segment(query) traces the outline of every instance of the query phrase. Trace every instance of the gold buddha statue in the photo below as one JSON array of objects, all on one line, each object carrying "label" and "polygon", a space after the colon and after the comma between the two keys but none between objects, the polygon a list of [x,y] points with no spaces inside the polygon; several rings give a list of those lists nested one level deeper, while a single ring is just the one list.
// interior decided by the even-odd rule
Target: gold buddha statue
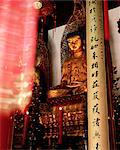
[{"label": "gold buddha statue", "polygon": [[62,73],[61,84],[57,86],[52,88],[52,89],[48,91],[48,98],[51,98],[61,96],[70,95],[81,94],[87,92],[87,69],[85,53],[83,50],[83,45],[82,40],[79,34],[76,35],[74,34],[67,37],[67,41],[70,53],[70,58],[66,59],[64,63],[63,64],[62,69]]}]

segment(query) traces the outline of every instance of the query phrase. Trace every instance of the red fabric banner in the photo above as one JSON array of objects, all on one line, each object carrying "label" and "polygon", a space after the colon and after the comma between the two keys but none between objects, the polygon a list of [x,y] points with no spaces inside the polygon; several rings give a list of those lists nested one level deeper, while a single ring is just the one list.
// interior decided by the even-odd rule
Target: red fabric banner
[{"label": "red fabric banner", "polygon": [[23,111],[27,104],[29,104],[30,98],[32,94],[32,84],[34,68],[33,69],[34,64],[36,44],[37,34],[37,17],[38,13],[36,9],[35,11],[34,4],[35,0],[0,0],[0,149],[2,150],[6,150],[11,149],[12,135],[12,131],[13,127],[12,123],[10,119],[10,112],[11,112],[15,109],[20,109]]},{"label": "red fabric banner", "polygon": [[37,12],[34,7],[34,4],[33,6],[35,0],[6,0],[2,1],[2,0],[0,2],[0,103],[3,109],[11,109],[16,108],[19,106],[22,110],[29,103],[30,97],[32,93],[31,90],[32,86],[33,70],[35,54],[36,45],[37,21]]}]

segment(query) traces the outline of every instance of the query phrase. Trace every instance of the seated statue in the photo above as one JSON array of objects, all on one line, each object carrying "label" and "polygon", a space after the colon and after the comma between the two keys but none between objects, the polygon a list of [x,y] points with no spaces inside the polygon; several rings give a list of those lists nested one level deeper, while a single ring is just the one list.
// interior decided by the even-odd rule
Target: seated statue
[{"label": "seated statue", "polygon": [[70,57],[64,61],[62,68],[62,73],[61,84],[57,86],[52,88],[52,89],[48,91],[48,98],[51,98],[61,96],[70,95],[81,94],[87,92],[87,69],[85,53],[83,50],[83,45],[81,37],[77,31],[77,36],[76,33],[69,34],[67,37],[67,41],[69,49],[70,55]]}]

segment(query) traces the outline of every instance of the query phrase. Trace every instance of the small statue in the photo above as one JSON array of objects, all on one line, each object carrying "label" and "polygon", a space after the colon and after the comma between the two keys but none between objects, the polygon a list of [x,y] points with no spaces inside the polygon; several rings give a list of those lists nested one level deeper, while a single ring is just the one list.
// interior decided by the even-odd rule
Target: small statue
[{"label": "small statue", "polygon": [[71,95],[80,94],[86,92],[87,92],[87,67],[86,63],[85,52],[83,50],[83,45],[82,40],[80,36],[77,31],[77,35],[76,33],[72,33],[68,35],[67,40],[68,45],[70,53],[70,58],[66,59],[64,63],[63,62],[62,71],[62,75],[61,84],[51,89],[48,93],[48,98],[56,97],[60,96]]}]

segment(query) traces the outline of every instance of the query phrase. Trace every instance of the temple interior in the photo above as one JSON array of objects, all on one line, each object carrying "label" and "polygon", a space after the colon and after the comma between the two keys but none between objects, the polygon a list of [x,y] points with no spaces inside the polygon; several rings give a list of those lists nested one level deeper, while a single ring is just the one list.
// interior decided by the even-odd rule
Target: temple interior
[{"label": "temple interior", "polygon": [[[12,142],[11,146],[13,150],[58,150],[56,149],[65,150],[88,150],[88,131],[90,127],[88,129],[88,96],[89,89],[88,91],[87,72],[87,56],[86,27],[87,27],[86,20],[86,0],[60,0],[62,1],[54,0],[36,0],[35,7],[39,12],[37,27],[37,40],[35,56],[34,75],[34,80],[32,90],[32,98],[24,113],[19,109],[17,109],[12,117],[13,121]],[[108,107],[108,114],[107,118],[109,122],[109,128],[110,144],[111,150],[120,150],[120,90],[119,92],[120,84],[120,64],[118,67],[114,66],[112,68],[112,73],[113,81],[109,82],[113,84],[112,95]],[[108,10],[111,23],[110,30],[111,37],[113,36],[112,23],[112,19],[114,19],[116,10],[117,20],[116,26],[119,38],[120,38],[120,4],[119,0],[112,1],[108,0]],[[99,126],[101,121],[98,117],[96,122],[93,122],[93,126],[95,125]],[[99,111],[96,105],[92,112],[96,111],[99,116]],[[98,142],[94,150],[101,150]],[[113,49],[112,45],[114,45],[113,40],[110,43],[110,48]],[[99,99],[97,96],[97,92],[94,92],[94,98]],[[98,72],[94,73],[92,77],[98,76]],[[114,119],[109,119],[113,113]],[[99,57],[94,54],[93,59]],[[98,86],[96,82],[92,87]],[[93,67],[98,67],[96,62]],[[96,132],[96,137],[101,138]],[[95,36],[94,40],[99,41]],[[112,59],[116,62],[119,60]],[[91,44],[93,41],[91,37]],[[114,52],[110,54],[113,56]],[[118,52],[120,49],[120,44],[119,47]],[[111,148],[115,146],[115,149]],[[108,87],[109,83],[107,83]]]}]

